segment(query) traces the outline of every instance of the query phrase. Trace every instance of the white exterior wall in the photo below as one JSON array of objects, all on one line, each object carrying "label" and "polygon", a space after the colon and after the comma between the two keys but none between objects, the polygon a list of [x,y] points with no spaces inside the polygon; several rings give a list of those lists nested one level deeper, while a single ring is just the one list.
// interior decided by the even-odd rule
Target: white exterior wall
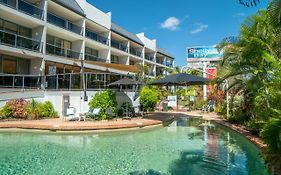
[{"label": "white exterior wall", "polygon": [[146,35],[144,33],[140,33],[136,35],[138,36],[137,37],[144,43],[145,47],[150,49],[156,52],[156,40],[152,40],[144,36]]}]

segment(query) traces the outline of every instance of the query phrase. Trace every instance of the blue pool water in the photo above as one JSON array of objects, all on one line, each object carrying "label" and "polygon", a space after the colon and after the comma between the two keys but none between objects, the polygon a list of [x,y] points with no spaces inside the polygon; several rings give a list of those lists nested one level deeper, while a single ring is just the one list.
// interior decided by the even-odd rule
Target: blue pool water
[{"label": "blue pool water", "polygon": [[201,120],[195,119],[180,118],[168,126],[137,131],[131,131],[99,134],[95,133],[79,134],[41,133],[12,132],[0,132],[0,175],[7,175],[21,174],[26,175],[42,175],[46,174],[55,175],[86,174],[109,175],[199,175],[267,175],[269,174],[261,158],[259,149],[243,137],[232,131],[221,126],[211,124]]}]

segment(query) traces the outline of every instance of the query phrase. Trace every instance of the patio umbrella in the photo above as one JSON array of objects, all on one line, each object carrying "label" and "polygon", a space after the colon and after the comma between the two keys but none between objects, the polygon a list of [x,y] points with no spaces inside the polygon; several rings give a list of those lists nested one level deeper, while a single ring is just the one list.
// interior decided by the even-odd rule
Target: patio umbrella
[{"label": "patio umbrella", "polygon": [[[142,84],[142,83],[133,79],[126,77],[124,78],[123,78],[119,80],[108,85],[109,86],[119,86],[121,87],[123,85],[134,85],[138,86]],[[127,116],[128,114],[128,105],[126,102],[126,117],[129,117]],[[127,96],[127,93],[126,94]]]},{"label": "patio umbrella", "polygon": [[123,78],[119,80],[108,85],[109,86],[119,85],[117,86],[125,85],[141,85],[142,83],[130,78],[126,77],[124,78]]},{"label": "patio umbrella", "polygon": [[151,85],[168,86],[183,86],[198,85],[202,85],[207,84],[208,80],[207,78],[202,77],[188,74],[184,73],[181,73],[177,74],[169,75],[161,79],[153,81],[154,82],[148,83]]},{"label": "patio umbrella", "polygon": [[[153,81],[154,82],[149,83],[150,85],[167,86],[182,86],[199,85],[203,85],[208,83],[208,79],[203,77],[192,75],[184,73],[181,73],[177,74],[169,75],[161,79]],[[178,104],[177,106],[177,111],[178,109]]]}]

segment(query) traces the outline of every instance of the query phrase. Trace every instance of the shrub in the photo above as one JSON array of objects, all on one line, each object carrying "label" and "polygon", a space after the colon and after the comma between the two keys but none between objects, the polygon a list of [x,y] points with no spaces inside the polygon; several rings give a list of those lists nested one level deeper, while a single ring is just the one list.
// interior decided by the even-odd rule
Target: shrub
[{"label": "shrub", "polygon": [[146,86],[148,87],[144,87],[141,89],[140,98],[140,103],[143,109],[143,110],[148,111],[153,111],[155,109],[158,99],[158,94],[157,90],[151,87]]},{"label": "shrub", "polygon": [[100,119],[104,120],[108,118],[108,114],[106,112],[107,109],[111,108],[114,115],[117,111],[116,110],[117,103],[116,98],[116,94],[113,92],[109,90],[108,90],[99,94],[97,93],[94,97],[89,103],[90,110],[93,110],[95,108],[100,108],[100,114],[99,119]]},{"label": "shrub", "polygon": [[22,99],[16,99],[18,100],[13,100],[6,103],[6,105],[7,105],[11,108],[12,112],[12,116],[13,118],[17,118],[26,119],[27,118],[27,114],[26,110],[28,103],[26,100]]},{"label": "shrub", "polygon": [[51,102],[49,101],[45,101],[47,102],[41,103],[37,106],[39,115],[39,118],[54,118],[58,117],[58,115],[53,106]]},{"label": "shrub", "polygon": [[0,119],[2,119],[11,118],[12,116],[12,112],[13,112],[11,107],[8,105],[6,103],[0,111]]},{"label": "shrub", "polygon": [[58,116],[52,104],[48,101],[44,103],[40,103],[36,101],[33,99],[29,102],[23,99],[18,99],[20,100],[14,100],[7,102],[5,106],[0,110],[0,118],[4,119],[7,118],[14,118],[27,119],[27,117],[30,119],[51,118],[53,118]]},{"label": "shrub", "polygon": [[261,133],[261,135],[263,139],[268,145],[269,151],[274,153],[278,153],[281,154],[281,118],[277,118],[279,119],[272,119],[268,122],[267,123],[264,127]]},{"label": "shrub", "polygon": [[118,116],[122,116],[125,112],[126,114],[126,108],[128,112],[133,113],[134,113],[134,109],[131,103],[127,102],[124,102],[118,110],[117,113]]}]

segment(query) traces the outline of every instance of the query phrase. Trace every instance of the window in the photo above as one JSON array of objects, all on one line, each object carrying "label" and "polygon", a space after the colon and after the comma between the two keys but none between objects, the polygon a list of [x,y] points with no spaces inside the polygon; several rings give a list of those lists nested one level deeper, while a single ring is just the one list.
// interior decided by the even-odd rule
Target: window
[{"label": "window", "polygon": [[119,63],[119,57],[114,55],[111,55],[111,63]]},{"label": "window", "polygon": [[6,21],[4,21],[4,30],[15,34],[18,34],[18,26],[16,24]]},{"label": "window", "polygon": [[31,38],[32,37],[32,33],[31,29],[26,28],[21,26],[19,26],[19,30],[18,34],[25,37]]},{"label": "window", "polygon": [[25,75],[30,73],[30,60],[26,59],[20,58],[4,55],[0,56],[0,71],[1,73],[10,74],[25,74]]},{"label": "window", "polygon": [[30,38],[32,37],[32,29],[27,28],[11,22],[5,20],[0,18],[0,30],[5,30],[5,31],[13,33],[19,35],[24,36]]},{"label": "window", "polygon": [[4,59],[3,62],[3,73],[8,74],[16,74],[17,72],[17,63],[16,59]]},{"label": "window", "polygon": [[85,53],[88,55],[90,55],[98,57],[99,55],[99,51],[91,48],[86,47],[85,49]]},{"label": "window", "polygon": [[48,44],[49,44],[62,48],[71,49],[72,45],[73,44],[69,41],[56,37],[55,37],[51,35],[47,35],[47,39],[46,39]]}]

